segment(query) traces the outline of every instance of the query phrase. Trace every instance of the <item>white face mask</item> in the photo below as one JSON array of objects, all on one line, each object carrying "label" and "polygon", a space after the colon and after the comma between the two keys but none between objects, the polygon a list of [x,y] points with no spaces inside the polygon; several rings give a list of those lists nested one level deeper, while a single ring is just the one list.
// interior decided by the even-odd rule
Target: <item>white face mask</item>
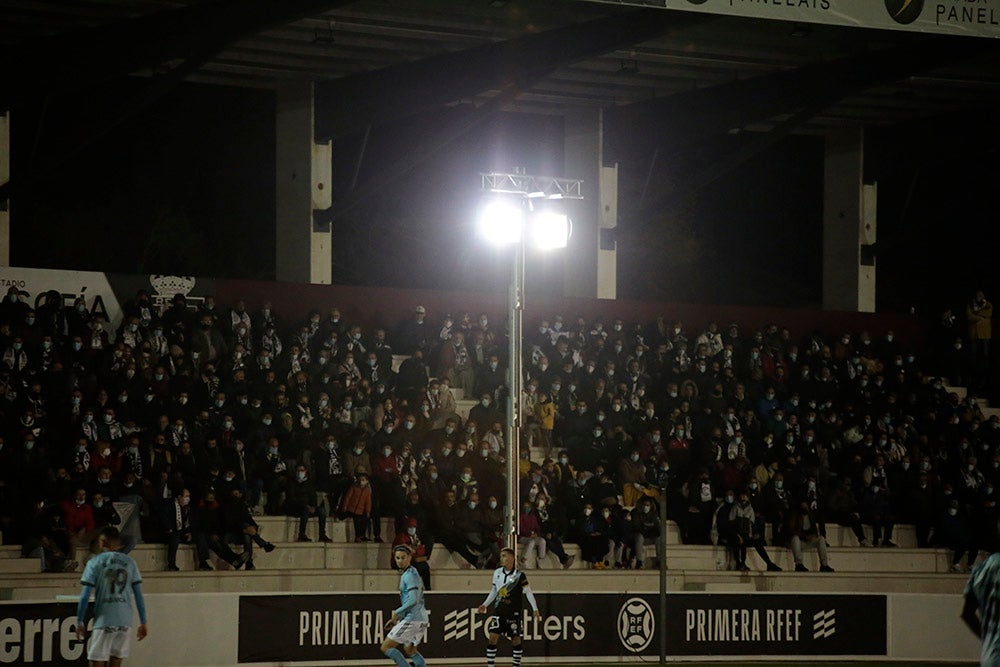
[{"label": "white face mask", "polygon": [[496,509],[497,505],[497,502],[495,501],[490,501],[489,504],[490,509]]},{"label": "white face mask", "polygon": [[414,536],[417,532],[416,527],[407,527],[407,532],[410,536]]}]

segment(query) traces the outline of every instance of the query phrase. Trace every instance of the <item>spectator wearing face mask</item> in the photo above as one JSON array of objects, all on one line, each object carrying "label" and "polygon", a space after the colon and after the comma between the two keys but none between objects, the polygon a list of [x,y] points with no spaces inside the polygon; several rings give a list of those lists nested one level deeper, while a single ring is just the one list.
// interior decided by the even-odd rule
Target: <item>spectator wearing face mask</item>
[{"label": "spectator wearing face mask", "polygon": [[978,549],[973,548],[973,543],[970,520],[957,498],[952,497],[948,501],[935,532],[935,542],[953,552],[950,569],[954,573],[959,573],[963,571],[961,561],[967,554],[967,568],[971,568],[978,555]]},{"label": "spectator wearing face mask", "polygon": [[[635,569],[643,569],[643,561],[644,545],[654,544],[656,549],[656,560],[654,567],[659,564],[665,556],[662,541],[660,537],[660,518],[659,511],[652,499],[643,498],[632,512],[631,521],[634,539]],[[707,519],[711,522],[711,513]]]},{"label": "spectator wearing face mask", "polygon": [[[420,575],[424,585],[424,590],[431,590],[431,571],[429,565],[429,554],[428,549],[430,545],[420,530],[417,519],[408,519],[401,530],[397,531],[392,543],[393,549],[400,545],[407,545],[413,552],[411,563]],[[394,558],[390,558],[390,568],[399,570]]]},{"label": "spectator wearing face mask", "polygon": [[306,534],[307,521],[311,517],[316,517],[318,524],[319,542],[332,542],[326,531],[327,518],[329,514],[329,508],[326,494],[318,493],[315,483],[309,474],[308,468],[303,464],[298,464],[295,470],[295,478],[289,482],[285,507],[286,513],[290,516],[295,516],[299,518],[299,525],[297,541],[302,542],[311,541]]},{"label": "spectator wearing face mask", "polygon": [[564,540],[568,530],[568,516],[565,506],[555,497],[540,496],[536,500],[536,512],[542,538],[546,541],[547,552],[556,557],[560,565],[565,569],[570,568],[575,561],[575,557],[567,554],[563,545]]},{"label": "spectator wearing face mask", "polygon": [[356,474],[354,483],[349,487],[342,500],[340,510],[345,517],[350,517],[353,522],[355,543],[367,542],[371,540],[372,518],[372,491],[367,472],[360,471]]},{"label": "spectator wearing face mask", "polygon": [[267,495],[267,502],[265,508],[266,514],[279,514],[284,502],[284,497],[288,481],[288,470],[284,455],[279,451],[279,442],[277,438],[271,438],[266,447],[257,457],[254,468],[253,479],[259,480],[259,486]]},{"label": "spectator wearing face mask", "polygon": [[808,503],[802,502],[794,504],[788,515],[786,530],[794,560],[796,573],[809,571],[803,563],[803,548],[816,548],[820,563],[820,572],[834,572],[833,568],[829,565],[825,532],[825,524],[820,513],[819,509],[810,509]]},{"label": "spectator wearing face mask", "polygon": [[620,461],[618,468],[617,481],[622,491],[623,505],[629,507],[639,504],[639,500],[646,495],[652,495],[652,491],[647,486],[647,466],[641,461],[639,449],[632,449],[627,456]]},{"label": "spectator wearing face mask", "polygon": [[785,546],[786,542],[785,528],[792,505],[792,497],[785,485],[784,473],[776,472],[763,490],[763,507],[766,520],[772,524],[772,544],[776,546]]},{"label": "spectator wearing face mask", "polygon": [[[581,558],[591,569],[605,569],[604,558],[609,549],[609,537],[607,533],[607,521],[598,513],[594,513],[594,507],[591,503],[586,502],[576,520],[576,538],[581,550]],[[607,511],[610,517],[610,507]]]},{"label": "spectator wearing face mask", "polygon": [[519,563],[523,569],[529,561],[529,557],[533,557],[537,568],[540,561],[544,560],[547,554],[547,541],[541,532],[541,528],[534,503],[522,501],[522,508],[518,518],[518,541]]},{"label": "spectator wearing face mask", "polygon": [[180,571],[177,562],[177,554],[180,543],[191,544],[193,536],[191,522],[191,495],[189,490],[185,488],[177,491],[171,499],[163,503],[160,508],[160,516],[168,547],[167,556],[167,571]]},{"label": "spectator wearing face mask", "polygon": [[863,491],[861,500],[862,520],[872,526],[872,544],[891,548],[896,546],[892,541],[892,533],[895,523],[895,518],[890,499],[890,493],[888,489],[881,486],[881,480],[873,480],[872,484]]}]

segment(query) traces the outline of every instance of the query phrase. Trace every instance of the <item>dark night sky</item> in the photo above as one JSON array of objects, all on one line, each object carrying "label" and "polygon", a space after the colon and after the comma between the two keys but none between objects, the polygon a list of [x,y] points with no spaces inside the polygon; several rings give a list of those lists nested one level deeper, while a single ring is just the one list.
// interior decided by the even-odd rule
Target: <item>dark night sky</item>
[{"label": "dark night sky", "polygon": [[[88,97],[49,106],[43,118],[37,109],[22,109],[14,115],[13,180],[24,182],[24,174],[44,173],[30,188],[14,192],[13,265],[129,272],[170,272],[223,277],[269,279],[274,277],[274,100],[269,92],[186,84],[51,169],[44,165],[84,137],[135,87],[135,82],[111,86]],[[817,307],[821,292],[822,141],[815,137],[791,136],[723,176],[689,201],[661,215],[639,219],[635,209],[649,169],[649,155],[620,155],[619,296],[683,302]],[[488,120],[421,161],[420,142],[466,112],[462,109],[372,132],[355,195],[369,193],[334,223],[335,283],[496,290],[505,286],[507,263],[476,240],[470,223],[480,171],[525,166],[530,173],[562,173],[562,124],[557,118],[509,115]],[[945,120],[869,133],[866,153],[868,177],[880,181],[878,284],[879,310],[929,309],[981,286],[995,294],[998,287],[986,235],[996,217],[993,202],[999,168],[993,141],[973,128]],[[738,135],[708,140],[696,150],[659,160],[646,196],[709,164],[747,139]],[[357,136],[335,141],[334,201],[346,201],[358,154]],[[560,291],[560,259],[535,270],[550,291]],[[367,189],[375,177],[381,187]]]}]

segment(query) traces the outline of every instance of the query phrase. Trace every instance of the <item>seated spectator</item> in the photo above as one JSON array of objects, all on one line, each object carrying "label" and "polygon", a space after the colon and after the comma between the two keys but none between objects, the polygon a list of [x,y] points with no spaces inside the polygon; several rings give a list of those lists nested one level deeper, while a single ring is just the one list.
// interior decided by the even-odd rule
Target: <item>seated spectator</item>
[{"label": "seated spectator", "polygon": [[[593,569],[606,569],[604,558],[609,549],[609,539],[607,533],[608,523],[606,519],[602,520],[599,514],[595,515],[593,505],[588,502],[583,505],[582,511],[576,522],[577,530],[577,541],[580,547],[582,560]],[[610,518],[611,508],[605,508]]]},{"label": "seated spectator", "polygon": [[251,555],[251,551],[244,551],[241,555],[237,555],[224,541],[224,518],[222,508],[216,500],[215,491],[210,489],[192,513],[191,526],[197,551],[198,563],[198,570],[213,570],[208,560],[210,551],[215,553],[232,567],[237,570],[248,561]]},{"label": "seated spectator", "polygon": [[479,555],[471,551],[463,515],[465,510],[458,504],[455,491],[450,489],[445,492],[443,501],[436,509],[432,526],[435,536],[448,551],[458,554],[469,566],[476,567],[479,561]]},{"label": "seated spectator", "polygon": [[73,500],[64,501],[61,505],[63,516],[63,522],[69,537],[69,547],[71,551],[77,548],[89,548],[92,541],[96,536],[96,525],[92,507],[87,501],[87,491],[83,488],[78,488],[75,492]]},{"label": "seated spectator", "polygon": [[254,519],[241,488],[237,486],[230,489],[230,495],[223,507],[224,533],[224,541],[228,544],[242,544],[243,554],[248,554],[244,567],[248,570],[256,569],[253,559],[253,548],[255,544],[263,549],[267,553],[272,552],[276,547],[260,535],[260,526]]},{"label": "seated spectator", "polygon": [[191,544],[193,539],[191,523],[190,492],[186,487],[178,490],[172,499],[162,504],[160,510],[160,514],[168,546],[166,571],[179,571],[176,559],[180,543]]},{"label": "seated spectator", "polygon": [[978,548],[974,547],[969,518],[964,511],[958,499],[952,498],[948,503],[947,508],[940,520],[939,526],[935,532],[935,541],[942,546],[952,551],[951,572],[958,573],[963,572],[961,564],[962,558],[967,554],[967,568],[971,569],[978,555]]},{"label": "seated spectator", "polygon": [[861,505],[863,520],[870,524],[873,532],[872,543],[886,547],[896,547],[891,539],[895,521],[894,514],[889,501],[888,492],[880,487],[878,481],[874,481],[863,493]]},{"label": "seated spectator", "polygon": [[[393,548],[400,545],[405,545],[410,547],[413,553],[412,564],[421,576],[425,590],[431,590],[431,572],[428,561],[429,557],[426,540],[419,534],[418,523],[416,519],[407,519],[403,530],[397,532],[392,544]],[[395,570],[399,570],[394,558],[390,558],[390,567]]]},{"label": "seated spectator", "polygon": [[[540,536],[545,542],[547,552],[555,556],[564,570],[572,566],[576,558],[567,554],[563,545],[563,541],[568,527],[568,517],[565,509],[557,498],[552,498],[541,496],[535,499],[536,513],[540,528]],[[499,547],[491,556],[499,558]]]},{"label": "seated spectator", "polygon": [[372,520],[372,494],[368,474],[360,471],[356,476],[355,482],[349,487],[343,498],[340,510],[344,516],[352,518],[354,527],[354,542],[358,543],[371,541],[370,535]]},{"label": "seated spectator", "polygon": [[326,494],[317,493],[316,485],[310,477],[308,470],[305,465],[299,464],[296,469],[295,478],[288,487],[285,509],[289,516],[298,516],[299,522],[297,541],[302,542],[312,541],[306,535],[307,518],[316,517],[318,523],[319,541],[326,543],[333,541],[327,536],[326,525],[329,510]]},{"label": "seated spectator", "polygon": [[69,537],[65,524],[63,509],[42,499],[32,505],[32,514],[22,546],[22,557],[40,558],[41,572],[73,572],[79,568],[79,562],[72,558]]},{"label": "seated spectator", "polygon": [[664,559],[664,551],[662,541],[660,537],[661,531],[659,514],[652,499],[648,498],[643,498],[632,512],[631,520],[634,539],[635,569],[643,569],[643,560],[644,546],[648,544],[655,544],[656,554],[655,568]]},{"label": "seated spectator", "polygon": [[795,564],[795,572],[807,572],[808,570],[803,563],[803,546],[816,549],[821,563],[820,572],[834,572],[828,561],[827,544],[825,537],[825,527],[817,510],[809,508],[808,503],[802,502],[794,506],[789,513],[787,520],[787,533]]},{"label": "seated spectator", "polygon": [[[92,504],[97,536],[91,545],[91,552],[98,553],[103,550],[99,540],[105,528],[118,528],[122,522],[121,517],[115,507],[113,502],[105,498],[102,493],[96,492],[92,498]],[[128,554],[136,545],[131,536],[120,534],[121,546],[120,551]]]},{"label": "seated spectator", "polygon": [[781,568],[772,561],[764,546],[764,537],[760,529],[763,524],[757,521],[756,515],[747,490],[741,488],[737,502],[731,503],[726,502],[729,508],[730,548],[736,562],[736,569],[746,571],[750,569],[746,566],[747,546],[753,547],[766,565],[767,571],[779,572]]}]

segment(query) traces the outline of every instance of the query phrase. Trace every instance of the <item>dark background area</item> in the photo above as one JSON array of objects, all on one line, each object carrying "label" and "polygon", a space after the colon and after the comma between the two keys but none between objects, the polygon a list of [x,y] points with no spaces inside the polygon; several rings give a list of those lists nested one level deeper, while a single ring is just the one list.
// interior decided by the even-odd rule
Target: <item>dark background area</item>
[{"label": "dark background area", "polygon": [[[41,173],[40,179],[14,193],[11,261],[16,266],[263,279],[274,279],[274,99],[271,92],[186,83],[99,138],[89,134],[138,84],[126,80],[65,103],[19,110],[13,116],[12,176]],[[692,196],[652,215],[638,208],[644,202],[752,139],[745,134],[707,139],[683,153],[659,157],[650,171],[651,155],[609,155],[620,164],[619,297],[693,303],[818,307],[821,300],[823,143],[818,136],[789,136],[717,179]],[[360,135],[334,142],[334,200],[353,203],[333,221],[335,284],[495,291],[506,289],[508,260],[478,240],[473,227],[480,172],[525,167],[529,173],[563,176],[561,118],[502,113],[476,123],[468,133],[452,135],[429,155],[420,153],[421,139],[477,112],[460,108],[394,126],[373,129],[359,167]],[[997,295],[991,240],[998,166],[994,137],[980,128],[987,112],[974,119],[928,119],[919,125],[871,130],[866,137],[866,177],[879,182],[878,310],[932,312],[948,301],[962,303],[978,286]],[[562,291],[562,263],[571,257],[532,258],[528,276],[534,289],[556,295]],[[65,157],[74,146],[90,136],[91,143]]]}]

